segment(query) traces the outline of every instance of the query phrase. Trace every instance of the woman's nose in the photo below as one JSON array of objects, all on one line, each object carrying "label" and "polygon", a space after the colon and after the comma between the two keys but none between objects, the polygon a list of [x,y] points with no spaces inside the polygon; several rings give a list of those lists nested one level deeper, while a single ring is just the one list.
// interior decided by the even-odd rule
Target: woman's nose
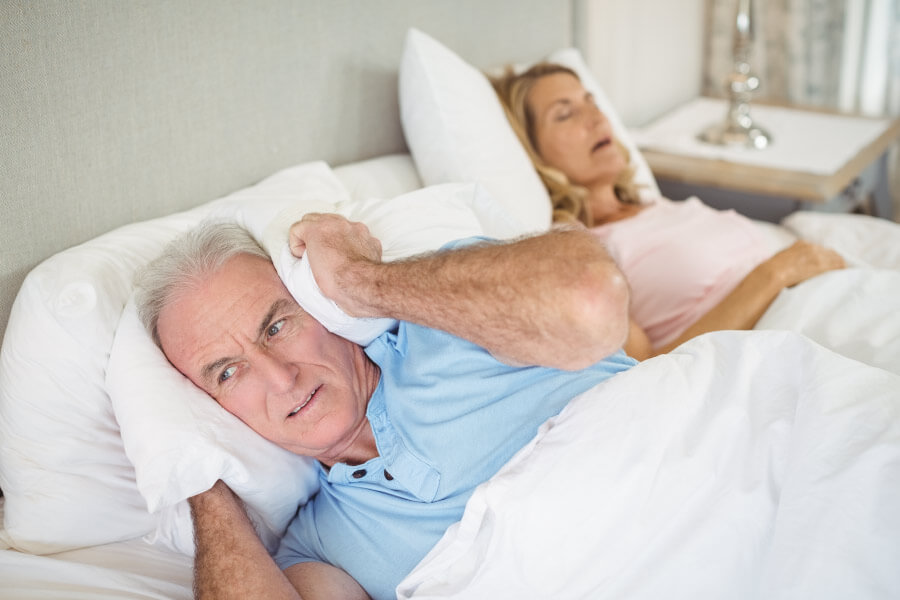
[{"label": "woman's nose", "polygon": [[600,125],[604,123],[606,119],[605,115],[599,108],[595,103],[591,103],[588,108],[586,112],[588,116],[588,120],[591,125],[595,126]]}]

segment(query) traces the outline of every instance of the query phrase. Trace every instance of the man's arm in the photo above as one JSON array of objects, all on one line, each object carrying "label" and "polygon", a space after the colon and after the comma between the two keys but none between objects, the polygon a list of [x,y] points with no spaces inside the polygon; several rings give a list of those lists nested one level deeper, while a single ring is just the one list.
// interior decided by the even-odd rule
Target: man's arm
[{"label": "man's arm", "polygon": [[628,287],[623,275],[595,237],[582,228],[561,229],[507,243],[485,243],[389,263],[381,262],[381,247],[364,226],[335,215],[311,214],[291,228],[291,248],[297,256],[307,252],[318,286],[346,312],[352,316],[389,317],[441,329],[470,340],[510,363],[579,369],[594,363],[622,347],[628,328]]},{"label": "man's arm", "polygon": [[286,575],[277,566],[260,541],[240,501],[220,479],[210,490],[189,499],[193,521],[196,547],[194,571],[194,595],[198,600],[215,599],[237,599],[257,598],[293,600],[303,599],[332,598],[365,599],[369,598],[359,585],[342,570],[319,563],[308,563],[289,568]]}]

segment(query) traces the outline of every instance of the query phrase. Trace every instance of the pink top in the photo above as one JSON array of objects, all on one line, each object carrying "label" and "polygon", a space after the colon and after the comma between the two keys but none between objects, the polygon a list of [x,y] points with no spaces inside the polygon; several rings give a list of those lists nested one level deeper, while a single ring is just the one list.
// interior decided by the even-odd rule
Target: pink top
[{"label": "pink top", "polygon": [[674,339],[727,296],[748,273],[771,255],[766,239],[752,221],[732,210],[718,211],[693,198],[679,202],[661,199],[632,217],[595,227],[591,230],[605,242],[611,255],[625,274],[632,291],[631,316],[646,332],[652,344],[658,347]]}]

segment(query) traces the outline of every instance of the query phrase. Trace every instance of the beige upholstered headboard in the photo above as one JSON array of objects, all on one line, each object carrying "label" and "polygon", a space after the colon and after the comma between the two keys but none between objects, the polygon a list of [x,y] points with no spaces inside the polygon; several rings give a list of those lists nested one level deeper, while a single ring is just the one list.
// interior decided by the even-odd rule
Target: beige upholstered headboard
[{"label": "beige upholstered headboard", "polygon": [[406,29],[413,25],[446,44],[480,68],[533,59],[572,42],[572,0],[190,0],[7,0],[0,3],[0,333],[4,332],[13,299],[27,273],[48,256],[119,226],[185,209],[251,184],[283,167],[320,158],[334,165],[405,150],[397,101],[397,69]]}]

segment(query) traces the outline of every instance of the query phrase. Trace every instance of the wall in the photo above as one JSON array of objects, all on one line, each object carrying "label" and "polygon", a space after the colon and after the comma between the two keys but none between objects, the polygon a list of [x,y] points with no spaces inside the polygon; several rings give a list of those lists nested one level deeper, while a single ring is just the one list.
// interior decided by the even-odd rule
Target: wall
[{"label": "wall", "polygon": [[702,79],[703,35],[705,15],[705,0],[575,0],[573,12],[575,42],[627,126],[641,126],[691,98],[699,95]]},{"label": "wall", "polygon": [[252,184],[281,168],[311,160],[326,160],[333,165],[405,150],[397,100],[397,69],[407,27],[414,26],[431,34],[477,67],[533,60],[561,46],[571,44],[571,0],[365,0],[37,0],[0,0],[0,338],[16,293],[27,273],[48,256],[119,226],[185,209]]}]

